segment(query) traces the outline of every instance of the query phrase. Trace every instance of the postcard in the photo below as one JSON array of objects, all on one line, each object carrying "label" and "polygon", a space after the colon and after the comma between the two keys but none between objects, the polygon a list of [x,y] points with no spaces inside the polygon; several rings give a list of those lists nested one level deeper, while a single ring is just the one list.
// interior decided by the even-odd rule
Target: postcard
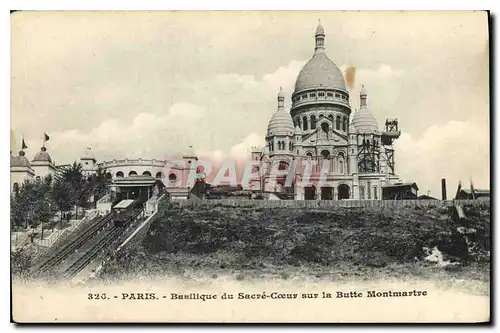
[{"label": "postcard", "polygon": [[490,321],[491,224],[490,183],[490,67],[489,12],[483,11],[69,11],[16,11],[11,14],[11,106],[10,207],[12,294],[12,323],[484,323]]}]

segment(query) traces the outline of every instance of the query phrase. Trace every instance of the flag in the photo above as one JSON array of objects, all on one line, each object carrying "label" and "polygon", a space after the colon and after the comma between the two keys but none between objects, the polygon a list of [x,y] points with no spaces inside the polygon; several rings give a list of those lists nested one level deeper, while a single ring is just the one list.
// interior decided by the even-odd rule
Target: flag
[{"label": "flag", "polygon": [[471,178],[470,180],[470,185],[472,197],[472,199],[475,199],[475,195],[473,183]]},{"label": "flag", "polygon": [[26,144],[25,145],[24,137],[22,140],[22,149],[20,150],[25,149],[27,149],[28,148]]},{"label": "flag", "polygon": [[50,138],[45,132],[44,135],[44,142],[48,141]]}]

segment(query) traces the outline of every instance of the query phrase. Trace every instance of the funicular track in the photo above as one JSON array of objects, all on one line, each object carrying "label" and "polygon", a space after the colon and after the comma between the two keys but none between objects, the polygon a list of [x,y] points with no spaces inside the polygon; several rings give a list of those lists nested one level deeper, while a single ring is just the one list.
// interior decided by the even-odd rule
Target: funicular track
[{"label": "funicular track", "polygon": [[64,242],[64,245],[60,246],[60,249],[39,265],[36,269],[38,271],[44,273],[50,270],[58,265],[73,253],[84,244],[93,238],[98,232],[106,227],[108,223],[112,222],[112,216],[113,215],[109,214],[104,216],[96,219],[98,221],[90,221],[90,225],[80,233],[72,235],[69,239]]},{"label": "funicular track", "polygon": [[79,233],[72,235],[47,258],[39,265],[34,269],[40,276],[57,276],[65,278],[71,277],[77,274],[115,242],[125,232],[127,224],[132,224],[140,214],[142,210],[141,208],[131,207],[124,212],[122,219],[126,222],[125,226],[117,226],[115,222],[113,212],[102,217],[98,217],[89,222],[89,226]]},{"label": "funicular track", "polygon": [[[67,278],[71,277],[77,274],[96,258],[103,253],[106,248],[111,245],[125,232],[126,228],[112,225],[101,233],[90,242],[83,247],[82,251],[82,255],[69,265],[63,272],[63,276]],[[136,208],[128,213],[128,223],[132,223],[142,211],[140,208]]]}]

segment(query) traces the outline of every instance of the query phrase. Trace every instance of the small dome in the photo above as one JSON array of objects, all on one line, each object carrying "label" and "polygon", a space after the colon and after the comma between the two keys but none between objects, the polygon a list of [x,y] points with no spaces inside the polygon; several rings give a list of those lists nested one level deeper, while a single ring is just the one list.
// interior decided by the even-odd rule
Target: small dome
[{"label": "small dome", "polygon": [[366,133],[372,133],[378,130],[378,126],[376,118],[373,114],[369,109],[367,105],[367,93],[363,85],[360,93],[361,103],[360,109],[354,113],[351,124],[355,128],[357,132]]},{"label": "small dome", "polygon": [[279,134],[284,135],[292,135],[295,131],[293,121],[289,113],[283,109],[278,109],[274,114],[271,119],[268,126],[268,136]]},{"label": "small dome", "polygon": [[47,162],[51,163],[52,161],[50,156],[47,152],[45,147],[41,147],[41,151],[38,152],[35,156],[33,160],[33,162],[37,161],[38,162]]},{"label": "small dome", "polygon": [[95,160],[95,156],[92,151],[90,146],[85,151],[81,159],[84,160]]},{"label": "small dome", "polygon": [[366,107],[361,107],[354,115],[352,121],[352,125],[358,132],[365,133],[370,133],[374,132],[378,130],[378,125],[376,120],[372,112]]},{"label": "small dome", "polygon": [[285,110],[284,105],[284,94],[280,86],[280,90],[278,94],[278,107],[276,112],[272,116],[268,126],[267,136],[276,135],[276,134],[281,135],[293,135],[295,130],[294,126],[293,121],[289,113]]},{"label": "small dome", "polygon": [[21,150],[19,153],[19,156],[17,157],[11,155],[11,166],[14,167],[30,167],[31,165],[28,159],[26,158],[25,153],[25,152]]},{"label": "small dome", "polygon": [[185,150],[184,148],[183,154],[182,156],[187,158],[196,157],[195,151],[192,145],[189,145]]},{"label": "small dome", "polygon": [[325,35],[323,25],[322,27],[320,20],[318,23],[317,29],[316,27],[315,35]]}]

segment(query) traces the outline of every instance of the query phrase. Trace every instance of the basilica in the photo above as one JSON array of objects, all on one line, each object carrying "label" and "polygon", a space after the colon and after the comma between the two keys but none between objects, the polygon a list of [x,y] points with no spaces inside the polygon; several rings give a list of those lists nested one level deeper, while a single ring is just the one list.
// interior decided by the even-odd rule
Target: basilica
[{"label": "basilica", "polygon": [[[319,23],[315,32],[315,44],[313,56],[304,66],[297,77],[294,91],[291,97],[292,103],[290,110],[286,110],[284,104],[285,97],[282,90],[277,95],[277,109],[270,119],[265,138],[265,146],[252,148],[252,160],[261,162],[261,167],[268,172],[261,171],[261,178],[252,183],[252,188],[266,192],[288,192],[297,200],[382,199],[382,187],[399,182],[395,174],[393,141],[400,136],[397,120],[386,120],[385,127],[381,130],[369,107],[367,91],[363,85],[360,94],[360,102],[359,109],[352,113],[349,93],[342,73],[335,63],[327,56],[325,49],[325,34],[323,26]],[[286,182],[282,172],[273,174],[273,170],[289,170],[294,173],[292,182]],[[306,175],[307,162],[311,164],[312,173]],[[311,179],[303,181],[306,176]]]},{"label": "basilica", "polygon": [[[325,52],[325,33],[320,22],[315,30],[315,46],[313,55],[299,73],[291,99],[292,103],[290,110],[285,110],[285,95],[281,89],[277,97],[277,109],[269,121],[264,147],[252,147],[251,159],[258,164],[258,176],[253,178],[245,189],[264,194],[282,193],[296,200],[382,199],[382,188],[399,182],[395,172],[393,141],[400,136],[397,119],[386,120],[382,130],[369,108],[367,89],[361,87],[359,108],[352,113],[349,94],[342,72]],[[182,189],[187,193],[185,186],[192,163],[198,160],[193,151],[186,152],[180,161],[175,162],[156,159],[116,159],[98,162],[89,147],[81,156],[80,161],[85,175],[101,172],[114,183],[126,182],[134,185],[139,181],[149,184],[160,178],[168,190],[173,193]],[[25,156],[23,139],[23,148],[16,157],[11,154],[11,190],[18,188],[24,181],[41,179],[65,169],[66,165],[56,165],[48,153],[44,143],[41,149],[31,161]],[[289,174],[294,174],[290,182]]]}]

